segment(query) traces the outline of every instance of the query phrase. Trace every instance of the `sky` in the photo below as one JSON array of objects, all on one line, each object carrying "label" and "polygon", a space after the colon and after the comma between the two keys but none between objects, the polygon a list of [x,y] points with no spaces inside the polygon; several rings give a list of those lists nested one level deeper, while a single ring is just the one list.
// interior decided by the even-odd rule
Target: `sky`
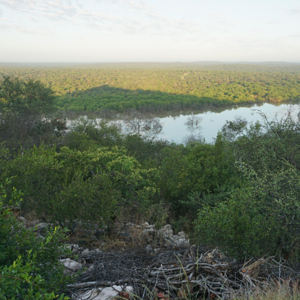
[{"label": "sky", "polygon": [[231,62],[244,61],[252,62],[271,61],[300,62],[300,0],[139,0],[0,0],[0,62],[172,62],[217,61]]}]

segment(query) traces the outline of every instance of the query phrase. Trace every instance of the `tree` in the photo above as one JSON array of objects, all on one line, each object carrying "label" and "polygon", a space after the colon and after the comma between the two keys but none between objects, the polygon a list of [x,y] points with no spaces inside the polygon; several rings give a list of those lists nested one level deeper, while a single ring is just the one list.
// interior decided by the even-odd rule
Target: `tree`
[{"label": "tree", "polygon": [[164,158],[161,164],[161,190],[165,199],[172,203],[172,208],[176,211],[177,215],[189,214],[189,216],[196,215],[197,209],[201,208],[203,204],[208,203],[213,205],[227,194],[231,187],[239,181],[237,173],[233,165],[234,159],[231,153],[226,152],[226,146],[223,141],[219,134],[214,145],[203,143],[192,143],[185,147],[181,145],[167,148],[163,150],[164,154]]},{"label": "tree", "polygon": [[[23,227],[16,219],[10,209],[10,206],[20,205],[22,193],[15,189],[8,195],[5,190],[6,186],[10,184],[10,179],[0,180],[0,299],[43,299],[47,300],[56,299],[70,299],[64,295],[56,296],[66,289],[67,284],[73,281],[73,279],[64,274],[64,266],[58,261],[61,256],[70,254],[69,250],[63,246],[62,242],[65,238],[64,232],[57,227],[49,230],[45,233],[45,238],[37,237],[35,231],[30,231]],[[5,202],[10,205],[4,205]]]},{"label": "tree", "polygon": [[[197,223],[197,231],[199,238],[202,242],[223,247],[232,254],[239,257],[250,256],[258,256],[263,254],[280,255],[286,258],[291,258],[295,261],[299,260],[300,201],[300,150],[299,146],[300,136],[300,122],[288,114],[285,118],[270,120],[265,118],[264,122],[255,124],[247,128],[238,120],[234,123],[229,123],[223,128],[223,132],[228,139],[227,147],[229,152],[234,153],[236,161],[235,165],[241,172],[242,185],[232,191],[227,200],[212,206],[207,205],[200,209]],[[235,130],[239,135],[237,139],[231,140]]]},{"label": "tree", "polygon": [[5,75],[0,83],[0,110],[2,113],[0,116],[0,141],[6,141],[8,147],[18,149],[20,146],[24,148],[30,147],[34,144],[40,144],[42,139],[46,143],[52,143],[66,129],[65,122],[58,118],[52,119],[48,117],[49,113],[54,111],[54,92],[39,81],[31,79],[25,81],[16,77],[12,78]]},{"label": "tree", "polygon": [[5,114],[11,114],[15,116],[20,115],[32,116],[33,115],[38,115],[42,113],[48,113],[54,110],[54,92],[49,88],[48,88],[38,80],[29,79],[28,81],[18,79],[17,77],[12,78],[8,76],[4,76],[3,80],[0,84],[0,110]]},{"label": "tree", "polygon": [[57,154],[55,147],[46,147],[43,145],[35,147],[20,154],[13,160],[8,159],[7,149],[0,147],[0,178],[15,176],[13,183],[7,189],[10,193],[14,187],[23,190],[24,198],[21,207],[26,212],[35,211],[40,217],[53,222],[57,221],[64,226],[76,221],[87,222],[94,222],[100,225],[106,225],[111,221],[111,217],[118,213],[118,208],[129,204],[144,208],[154,203],[158,199],[159,193],[156,183],[159,178],[159,173],[157,169],[143,169],[136,159],[126,155],[126,150],[115,147],[111,149],[105,148],[90,149],[85,151],[72,150],[63,146]]}]

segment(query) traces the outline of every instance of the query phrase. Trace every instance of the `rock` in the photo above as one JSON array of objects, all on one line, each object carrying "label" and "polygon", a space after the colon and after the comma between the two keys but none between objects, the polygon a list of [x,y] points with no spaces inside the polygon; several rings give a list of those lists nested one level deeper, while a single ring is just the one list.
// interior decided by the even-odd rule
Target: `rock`
[{"label": "rock", "polygon": [[180,232],[178,232],[178,236],[182,238],[182,239],[186,239],[186,234],[182,231]]},{"label": "rock", "polygon": [[141,232],[145,234],[151,233],[154,233],[155,232],[154,228],[149,228],[151,229],[145,229]]},{"label": "rock", "polygon": [[81,253],[83,250],[84,249],[77,244],[66,244],[65,248],[66,247],[68,249],[69,249],[75,254]]},{"label": "rock", "polygon": [[18,216],[17,219],[18,221],[23,222],[25,223],[26,221],[27,220],[23,217],[22,216]]},{"label": "rock", "polygon": [[[76,253],[80,252],[79,253],[80,255],[84,257],[85,256],[94,255],[102,253],[102,251],[101,250],[97,248],[98,249],[94,249],[92,250],[86,249],[84,250],[79,252],[79,251]],[[75,253],[74,250],[73,253]]]},{"label": "rock", "polygon": [[163,238],[167,238],[172,236],[173,235],[173,231],[171,226],[172,225],[168,224],[164,226],[159,230],[158,231],[158,235],[162,237]]},{"label": "rock", "polygon": [[90,254],[90,253],[89,249],[86,249],[80,254],[85,256]]},{"label": "rock", "polygon": [[164,244],[167,246],[178,248],[184,247],[188,247],[190,244],[188,239],[186,235],[183,231],[179,232],[178,235],[173,235],[173,231],[171,225],[169,224],[167,224],[159,230],[158,229],[158,234],[159,238],[161,238],[163,244]]},{"label": "rock", "polygon": [[42,230],[48,227],[50,225],[47,223],[40,223],[36,225],[36,227],[38,230]]},{"label": "rock", "polygon": [[19,225],[20,226],[24,228],[27,228],[26,223],[26,219],[25,218],[21,216],[17,216],[16,219],[20,222]]},{"label": "rock", "polygon": [[93,254],[99,254],[103,252],[101,250],[97,248],[98,249],[95,249],[91,251],[89,251]]},{"label": "rock", "polygon": [[48,227],[49,226],[51,225],[47,223],[40,223],[35,226],[36,228],[36,229],[40,235],[46,234],[45,233]]},{"label": "rock", "polygon": [[[33,231],[37,231],[41,234],[43,234],[44,233],[46,229],[49,225],[48,223],[39,223],[31,227],[28,227],[27,225],[27,229]],[[31,224],[33,224],[32,222]]]},{"label": "rock", "polygon": [[142,227],[145,228],[150,225],[148,224],[150,223],[146,222],[142,224]]},{"label": "rock", "polygon": [[155,225],[149,225],[144,228],[149,229],[153,229],[154,230],[155,229]]},{"label": "rock", "polygon": [[69,258],[65,258],[67,259],[61,259],[60,262],[64,264],[65,268],[68,268],[66,269],[74,272],[75,272],[81,269],[83,266],[82,264],[73,260]]},{"label": "rock", "polygon": [[165,225],[161,229],[157,230],[155,229],[155,225],[151,225],[147,222],[140,225],[136,225],[133,223],[126,223],[124,227],[119,228],[120,231],[117,231],[118,237],[122,239],[123,241],[127,242],[131,242],[134,240],[141,244],[145,244],[145,242],[153,247],[158,244],[159,246],[177,248],[189,247],[190,245],[189,240],[187,235],[182,231],[175,235],[172,228],[170,224]]},{"label": "rock", "polygon": [[40,223],[40,221],[38,220],[33,220],[35,221],[28,222],[26,223],[26,227],[29,228],[36,227],[34,226]]},{"label": "rock", "polygon": [[[101,289],[102,288],[96,288],[83,293],[78,296],[72,297],[72,299],[84,299],[103,300],[107,300],[112,299],[119,295],[119,292],[122,292],[122,288],[123,287],[114,285],[113,287],[109,287]],[[129,298],[132,295],[133,291],[133,287],[129,286],[124,290],[128,293],[129,293]]]}]

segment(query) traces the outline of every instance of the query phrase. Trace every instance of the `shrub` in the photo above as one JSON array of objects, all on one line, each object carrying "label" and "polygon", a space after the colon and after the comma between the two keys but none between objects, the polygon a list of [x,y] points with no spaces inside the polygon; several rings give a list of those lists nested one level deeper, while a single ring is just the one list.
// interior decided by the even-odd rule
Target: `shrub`
[{"label": "shrub", "polygon": [[[15,176],[14,185],[19,189],[23,189],[24,197],[22,208],[26,211],[35,211],[39,217],[53,222],[58,221],[62,225],[66,225],[66,221],[81,221],[96,222],[100,225],[106,225],[112,216],[118,213],[118,206],[133,204],[145,208],[155,203],[158,197],[159,189],[155,186],[160,173],[155,169],[144,170],[134,157],[127,157],[125,149],[114,148],[110,150],[106,148],[100,148],[82,152],[64,147],[57,153],[55,148],[48,148],[41,146],[21,153],[14,160],[0,159],[0,165],[3,169],[3,176]],[[13,186],[10,185],[10,192]]]},{"label": "shrub", "polygon": [[[59,262],[59,258],[63,255],[65,255],[69,252],[62,246],[61,241],[64,237],[64,232],[57,227],[47,232],[44,238],[37,238],[35,233],[24,228],[21,223],[15,219],[8,206],[3,206],[3,200],[10,205],[18,205],[21,200],[21,193],[15,189],[12,191],[12,198],[8,200],[7,194],[4,188],[4,184],[0,184],[0,189],[0,290],[0,299],[53,299],[70,299],[61,294],[71,280],[70,277],[63,275],[63,265]],[[7,179],[6,184],[11,183]]]},{"label": "shrub", "polygon": [[296,260],[299,256],[297,249],[298,237],[300,226],[300,205],[299,201],[300,193],[300,175],[298,169],[287,162],[282,162],[285,166],[273,171],[269,171],[262,161],[262,167],[259,174],[251,167],[241,163],[238,166],[243,173],[248,182],[242,187],[233,191],[229,199],[224,202],[218,203],[216,207],[205,207],[200,210],[196,224],[199,239],[202,242],[222,246],[231,254],[242,258],[246,256],[259,256],[263,254],[267,254],[271,255],[275,254]]},{"label": "shrub", "polygon": [[225,196],[234,184],[238,184],[239,180],[239,176],[237,171],[234,167],[234,158],[232,154],[227,152],[221,136],[218,136],[215,144],[197,143],[190,144],[186,147],[181,145],[167,148],[163,150],[165,156],[162,162],[161,169],[162,175],[161,188],[164,198],[171,202],[176,214],[182,216],[187,213],[189,220],[196,217],[197,211],[204,203],[210,203],[214,204],[218,201],[223,201]]},{"label": "shrub", "polygon": [[279,255],[296,263],[299,258],[300,204],[300,150],[299,146],[300,136],[300,124],[299,119],[293,118],[291,110],[286,116],[281,119],[268,120],[265,115],[262,123],[255,123],[248,127],[243,120],[238,119],[234,122],[227,122],[223,129],[223,136],[226,143],[227,151],[234,153],[236,167],[241,171],[241,183],[240,188],[234,189],[223,203],[219,203],[215,206],[206,206],[200,209],[196,224],[198,238],[202,242],[221,246],[233,255],[241,257],[248,256],[258,256],[264,254]]}]

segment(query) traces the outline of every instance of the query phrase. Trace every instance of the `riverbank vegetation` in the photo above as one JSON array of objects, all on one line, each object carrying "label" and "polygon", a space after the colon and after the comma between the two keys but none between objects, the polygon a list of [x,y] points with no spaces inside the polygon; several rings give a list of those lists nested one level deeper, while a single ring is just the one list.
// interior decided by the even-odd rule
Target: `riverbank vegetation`
[{"label": "riverbank vegetation", "polygon": [[153,112],[165,110],[181,110],[189,108],[196,109],[207,107],[215,107],[227,105],[269,102],[298,101],[300,97],[300,69],[299,64],[278,65],[218,64],[207,65],[194,63],[196,64],[145,64],[126,64],[72,65],[66,66],[52,65],[37,65],[32,67],[24,65],[0,65],[0,74],[12,76],[17,76],[21,79],[37,79],[55,92],[55,109],[72,112],[106,112],[115,111],[122,112],[131,109],[136,109],[142,112]]},{"label": "riverbank vegetation", "polygon": [[[300,121],[291,112],[281,119],[269,120],[265,118],[261,123],[247,124],[247,120],[239,119],[226,123],[212,145],[200,140],[183,145],[136,134],[123,135],[118,127],[104,123],[97,124],[92,120],[81,119],[71,128],[67,128],[65,121],[46,114],[56,109],[52,89],[33,79],[28,81],[7,77],[0,84],[1,121],[0,126],[0,158],[1,204],[8,209],[12,204],[11,200],[22,197],[20,204],[23,214],[36,214],[43,220],[70,230],[78,223],[95,223],[101,228],[111,228],[116,217],[132,222],[145,221],[161,225],[170,222],[177,231],[185,229],[196,243],[219,247],[228,254],[241,260],[266,255],[272,255],[286,259],[294,267],[299,260],[300,202]],[[50,293],[50,289],[62,292],[61,273],[57,275],[58,282],[53,282],[54,286],[47,286],[47,276],[40,273],[39,252],[45,253],[53,247],[52,241],[59,246],[60,238],[54,238],[57,228],[50,235],[43,247],[30,245],[34,242],[30,234],[30,242],[23,244],[19,242],[23,235],[14,232],[14,253],[9,252],[11,242],[8,238],[14,225],[1,216],[0,221],[2,252],[10,259],[0,257],[1,280],[9,287],[11,283],[11,264],[18,266],[18,279],[24,273],[21,283],[33,287],[39,279],[43,293]],[[54,263],[48,265],[52,272],[61,272]],[[31,286],[26,274],[41,275],[41,279],[33,276]],[[53,262],[60,253],[53,252],[50,258]],[[23,194],[16,197],[17,190]]]}]

